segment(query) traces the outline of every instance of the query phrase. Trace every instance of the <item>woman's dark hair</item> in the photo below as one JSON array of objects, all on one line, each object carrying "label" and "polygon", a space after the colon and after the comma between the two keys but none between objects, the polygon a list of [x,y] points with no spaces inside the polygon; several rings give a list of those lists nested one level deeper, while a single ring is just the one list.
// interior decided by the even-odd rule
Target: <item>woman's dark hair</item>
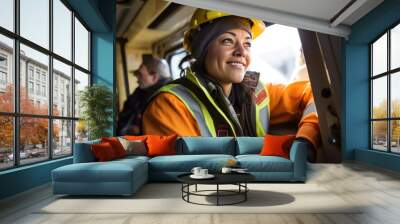
[{"label": "woman's dark hair", "polygon": [[236,83],[232,85],[232,89],[231,94],[234,99],[233,106],[235,110],[238,115],[239,122],[242,128],[244,136],[257,136],[254,124],[255,124],[255,116],[253,116],[255,112],[255,93],[254,89],[250,88],[244,83]]}]

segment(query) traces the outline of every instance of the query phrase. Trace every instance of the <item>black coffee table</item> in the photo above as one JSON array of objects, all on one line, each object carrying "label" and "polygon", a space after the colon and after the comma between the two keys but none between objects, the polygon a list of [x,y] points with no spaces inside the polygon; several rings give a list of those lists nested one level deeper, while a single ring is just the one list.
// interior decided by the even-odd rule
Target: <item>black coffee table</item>
[{"label": "black coffee table", "polygon": [[[249,190],[246,184],[255,180],[255,177],[253,175],[246,173],[231,173],[225,174],[219,173],[213,174],[215,177],[211,179],[194,179],[190,177],[191,173],[179,175],[177,178],[182,184],[182,189],[181,187],[182,195],[182,199],[187,202],[190,203],[202,205],[216,205],[214,204],[207,204],[197,203],[190,200],[190,196],[193,196],[216,197],[217,206],[238,204],[247,200],[247,193]],[[231,197],[234,196],[241,196],[239,200],[229,203],[220,203],[221,197]],[[216,190],[198,190],[196,185],[216,185]],[[220,189],[220,185],[234,185],[238,186],[238,190],[228,190]],[[195,191],[190,191],[190,186],[195,185]],[[215,192],[215,194],[205,194],[210,192]]]}]

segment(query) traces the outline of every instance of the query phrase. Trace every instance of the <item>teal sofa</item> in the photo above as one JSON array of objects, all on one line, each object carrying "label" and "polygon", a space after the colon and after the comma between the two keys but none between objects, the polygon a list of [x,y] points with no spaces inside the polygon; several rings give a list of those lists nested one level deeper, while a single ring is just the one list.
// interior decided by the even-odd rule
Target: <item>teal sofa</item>
[{"label": "teal sofa", "polygon": [[52,170],[52,185],[54,194],[81,195],[132,195],[142,186],[149,181],[153,182],[176,181],[176,177],[181,174],[190,172],[192,168],[198,166],[209,169],[210,172],[218,172],[227,164],[228,160],[236,160],[240,167],[247,168],[250,173],[254,175],[257,182],[305,182],[307,163],[307,143],[295,141],[291,148],[290,159],[272,156],[258,156],[263,145],[263,137],[220,137],[216,138],[208,137],[182,137],[177,140],[176,147],[177,155],[152,157],[140,156],[129,156],[116,160],[104,162],[96,162],[89,145],[99,142],[95,141],[75,144],[74,163]]}]

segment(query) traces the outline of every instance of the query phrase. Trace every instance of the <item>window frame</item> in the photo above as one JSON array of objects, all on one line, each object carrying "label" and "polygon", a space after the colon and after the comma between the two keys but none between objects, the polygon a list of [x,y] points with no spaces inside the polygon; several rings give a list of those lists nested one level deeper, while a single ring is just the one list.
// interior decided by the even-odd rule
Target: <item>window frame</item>
[{"label": "window frame", "polygon": [[[91,55],[92,45],[91,41],[92,35],[92,31],[84,21],[72,8],[65,0],[59,0],[67,9],[71,11],[71,17],[69,22],[71,23],[71,59],[68,59],[54,52],[53,45],[53,26],[54,22],[53,13],[53,0],[47,0],[49,5],[49,45],[48,49],[27,39],[20,35],[20,0],[14,0],[13,3],[14,16],[13,21],[14,30],[12,31],[0,26],[0,34],[8,38],[12,39],[13,43],[12,62],[12,73],[14,81],[14,99],[13,112],[4,112],[0,111],[0,116],[5,117],[12,117],[13,121],[13,158],[14,156],[13,166],[0,168],[0,172],[25,166],[27,166],[52,160],[73,156],[75,139],[75,129],[76,123],[80,118],[75,116],[75,108],[71,107],[71,114],[64,116],[61,115],[57,116],[53,114],[53,70],[53,58],[71,67],[71,78],[70,83],[72,96],[71,105],[74,105],[76,92],[74,87],[75,77],[75,69],[87,74],[89,78],[88,86],[92,85],[92,66]],[[21,113],[20,108],[20,90],[21,85],[20,74],[21,67],[20,45],[22,44],[48,56],[48,65],[47,78],[45,86],[45,94],[48,98],[47,101],[49,110],[46,115]],[[46,118],[48,123],[47,148],[48,152],[47,157],[43,157],[41,161],[21,164],[20,153],[20,118]],[[57,156],[53,155],[54,150],[53,141],[53,124],[58,120],[71,122],[71,138],[70,142],[71,153],[67,155]],[[79,21],[88,32],[88,70],[75,63],[75,18]],[[34,86],[34,92],[36,92],[35,85],[40,83],[40,95],[34,94],[39,97],[43,97],[41,90],[43,84],[41,77],[43,70],[39,69],[39,80],[36,76],[37,68],[27,63],[26,74],[26,82],[32,81]],[[30,76],[30,70],[31,66],[33,67],[33,80]],[[28,92],[28,83],[26,86]]]},{"label": "window frame", "polygon": [[[391,95],[392,87],[391,82],[392,76],[399,72],[400,72],[400,67],[395,68],[391,69],[391,31],[394,27],[400,26],[400,21],[397,21],[386,29],[368,44],[369,52],[369,100],[369,139],[369,149],[375,151],[384,152],[398,155],[400,152],[392,152],[392,129],[391,125],[392,121],[400,121],[400,117],[392,117],[392,102]],[[387,95],[387,103],[386,107],[387,113],[385,118],[373,118],[373,81],[382,77],[386,77]],[[387,63],[385,72],[374,75],[373,72],[373,44],[377,42],[382,36],[387,35]],[[377,121],[386,121],[386,134],[387,136],[386,141],[386,151],[381,150],[374,148],[373,123],[373,122]]]}]

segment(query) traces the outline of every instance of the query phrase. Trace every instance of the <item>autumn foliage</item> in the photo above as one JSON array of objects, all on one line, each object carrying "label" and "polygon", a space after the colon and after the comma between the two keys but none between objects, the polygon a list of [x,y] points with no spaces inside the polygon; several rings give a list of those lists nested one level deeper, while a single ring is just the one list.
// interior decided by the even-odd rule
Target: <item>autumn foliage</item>
[{"label": "autumn foliage", "polygon": [[[45,118],[20,117],[20,148],[24,149],[26,145],[47,144],[48,136],[48,119]],[[48,115],[48,103],[43,103],[39,105],[35,105],[30,99],[24,87],[20,87],[20,108],[21,114],[33,114]],[[0,116],[0,148],[13,148],[13,116]],[[13,113],[14,104],[13,89],[13,85],[8,85],[5,93],[0,93],[0,111]],[[53,127],[53,138],[57,138],[59,134],[59,128],[55,124]],[[57,110],[56,113],[60,113]]]},{"label": "autumn foliage", "polygon": [[[373,127],[373,129],[374,139],[386,139],[387,133],[387,121],[375,121]],[[378,105],[378,106],[373,107],[373,118],[386,118],[388,117],[387,106],[387,102],[386,100],[382,100]],[[400,137],[400,122],[397,120],[393,120],[391,123],[391,129],[392,141],[397,141]],[[399,118],[400,116],[400,102],[398,99],[394,99],[391,103],[391,117]]]}]

